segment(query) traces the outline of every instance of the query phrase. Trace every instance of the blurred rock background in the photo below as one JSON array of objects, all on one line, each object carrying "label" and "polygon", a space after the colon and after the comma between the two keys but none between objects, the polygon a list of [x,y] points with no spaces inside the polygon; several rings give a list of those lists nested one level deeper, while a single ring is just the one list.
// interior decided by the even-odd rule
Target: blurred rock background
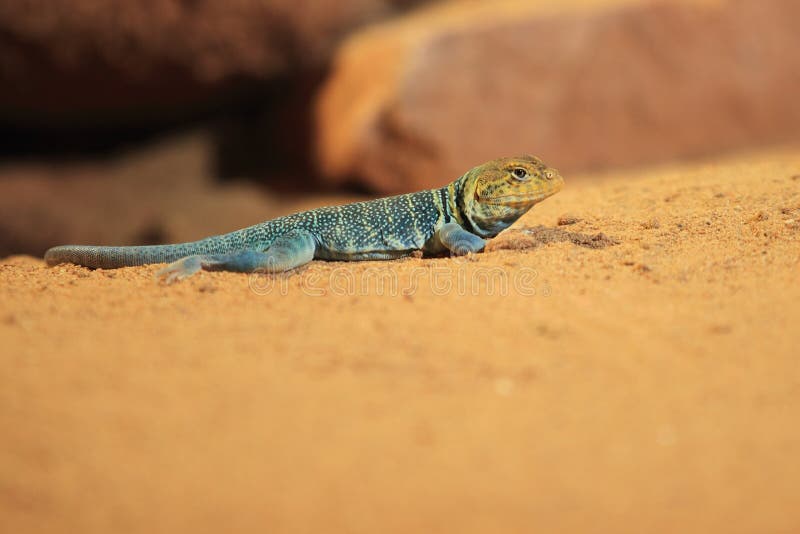
[{"label": "blurred rock background", "polygon": [[236,228],[306,206],[312,193],[338,191],[384,194],[441,186],[474,164],[502,155],[533,152],[567,174],[692,158],[800,139],[800,31],[800,1],[788,0],[232,0],[225,2],[198,0],[21,0],[0,3],[0,254],[41,254],[46,247],[64,242],[141,243],[191,239]]}]

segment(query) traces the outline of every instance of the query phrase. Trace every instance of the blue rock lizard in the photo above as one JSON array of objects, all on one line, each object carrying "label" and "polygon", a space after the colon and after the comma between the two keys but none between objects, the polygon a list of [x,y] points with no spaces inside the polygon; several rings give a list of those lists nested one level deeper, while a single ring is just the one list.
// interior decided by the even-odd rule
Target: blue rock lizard
[{"label": "blue rock lizard", "polygon": [[534,205],[561,190],[564,180],[557,171],[548,167],[533,156],[496,159],[474,168],[443,188],[332,207],[324,207],[282,217],[229,233],[187,243],[149,246],[99,246],[67,245],[50,248],[45,255],[46,264],[72,263],[92,268],[112,268],[169,262],[156,276],[168,284],[189,276],[202,269],[213,270],[278,273],[298,267],[313,260],[387,260],[399,258],[421,250],[424,255],[450,253],[460,255],[483,251],[487,238],[492,238],[511,225]]}]

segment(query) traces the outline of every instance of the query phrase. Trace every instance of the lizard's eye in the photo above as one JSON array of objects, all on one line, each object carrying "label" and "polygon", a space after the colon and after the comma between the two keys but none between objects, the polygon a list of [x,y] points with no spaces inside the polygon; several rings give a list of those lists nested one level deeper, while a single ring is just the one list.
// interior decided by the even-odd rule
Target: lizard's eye
[{"label": "lizard's eye", "polygon": [[512,172],[515,178],[519,180],[524,180],[528,178],[528,173],[526,169],[522,168],[515,168]]}]

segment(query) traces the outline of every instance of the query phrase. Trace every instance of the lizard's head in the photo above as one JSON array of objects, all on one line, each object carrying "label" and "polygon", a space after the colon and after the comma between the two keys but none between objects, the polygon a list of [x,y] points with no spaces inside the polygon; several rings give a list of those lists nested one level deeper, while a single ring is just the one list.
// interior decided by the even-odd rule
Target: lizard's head
[{"label": "lizard's head", "polygon": [[526,155],[518,157],[496,159],[474,168],[459,179],[464,213],[481,235],[490,237],[495,235],[509,226],[536,204],[561,190],[564,182],[557,170],[548,167],[536,157]]}]

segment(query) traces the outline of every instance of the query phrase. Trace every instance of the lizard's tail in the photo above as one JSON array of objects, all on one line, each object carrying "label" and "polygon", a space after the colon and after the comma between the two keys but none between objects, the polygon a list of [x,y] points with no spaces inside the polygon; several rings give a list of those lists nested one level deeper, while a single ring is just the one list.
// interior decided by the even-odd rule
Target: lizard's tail
[{"label": "lizard's tail", "polygon": [[169,263],[190,255],[221,253],[230,251],[230,247],[220,240],[204,240],[195,242],[165,245],[139,246],[104,246],[66,245],[53,247],[46,251],[44,258],[47,265],[51,266],[63,263],[71,263],[92,268],[103,268],[107,269],[128,266],[136,266],[157,263]]},{"label": "lizard's tail", "polygon": [[246,249],[258,248],[265,249],[272,240],[271,229],[264,223],[220,235],[208,237],[198,241],[173,244],[138,246],[112,246],[66,245],[53,247],[46,251],[44,258],[48,266],[64,263],[71,263],[87,267],[108,269],[129,266],[137,266],[158,263],[169,263],[191,255],[224,254]]}]

